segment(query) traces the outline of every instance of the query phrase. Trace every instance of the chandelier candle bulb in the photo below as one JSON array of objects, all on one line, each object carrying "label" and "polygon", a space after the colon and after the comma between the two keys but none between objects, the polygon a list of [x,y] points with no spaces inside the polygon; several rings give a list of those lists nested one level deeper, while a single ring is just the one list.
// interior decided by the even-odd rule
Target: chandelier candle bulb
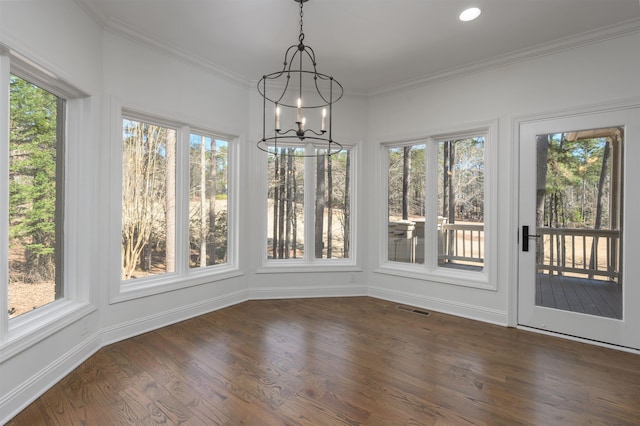
[{"label": "chandelier candle bulb", "polygon": [[321,130],[322,131],[326,131],[326,115],[327,113],[326,108],[323,108],[322,113]]},{"label": "chandelier candle bulb", "polygon": [[306,121],[306,118],[304,117],[302,117],[301,122],[301,126],[302,130],[304,130]]},{"label": "chandelier candle bulb", "polygon": [[276,106],[275,117],[275,128],[276,130],[280,130],[280,107],[278,106]]},{"label": "chandelier candle bulb", "polygon": [[302,102],[301,98],[298,98],[297,103],[297,122],[302,122]]}]

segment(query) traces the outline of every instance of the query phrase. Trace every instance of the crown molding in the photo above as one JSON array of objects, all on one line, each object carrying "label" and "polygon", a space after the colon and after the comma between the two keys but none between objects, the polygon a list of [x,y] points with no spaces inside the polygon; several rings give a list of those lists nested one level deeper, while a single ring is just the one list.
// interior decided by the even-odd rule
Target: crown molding
[{"label": "crown molding", "polygon": [[214,73],[235,83],[246,87],[250,83],[247,79],[236,73],[192,53],[170,46],[165,43],[136,31],[123,23],[115,20],[111,20],[104,25],[104,30],[132,41],[146,46],[160,53],[181,59],[185,62]]},{"label": "crown molding", "polygon": [[584,32],[578,35],[566,37],[552,42],[540,44],[536,46],[519,50],[506,54],[493,57],[458,67],[453,68],[416,79],[406,81],[402,83],[386,86],[377,90],[369,91],[368,96],[376,96],[404,89],[434,84],[441,81],[457,78],[529,60],[596,43],[629,35],[640,32],[640,18],[629,20],[623,23]]},{"label": "crown molding", "polygon": [[106,16],[103,10],[96,4],[94,0],[74,0],[77,5],[95,22],[101,27],[104,28],[107,20]]}]

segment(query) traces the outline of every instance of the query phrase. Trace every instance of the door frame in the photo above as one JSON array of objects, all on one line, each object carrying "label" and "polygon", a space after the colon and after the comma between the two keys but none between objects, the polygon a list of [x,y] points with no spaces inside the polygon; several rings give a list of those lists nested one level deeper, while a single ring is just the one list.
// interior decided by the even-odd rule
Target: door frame
[{"label": "door frame", "polygon": [[567,335],[556,332],[531,327],[519,324],[519,260],[521,247],[520,224],[520,161],[521,145],[527,141],[521,141],[521,128],[526,125],[538,122],[575,117],[634,109],[640,109],[640,98],[633,98],[617,102],[594,104],[580,108],[570,108],[544,112],[537,114],[522,115],[513,117],[511,123],[512,140],[510,184],[510,225],[508,233],[511,239],[508,261],[508,274],[510,283],[508,287],[508,326],[534,332],[605,347],[640,354],[640,348],[636,349],[592,340],[580,337]]}]

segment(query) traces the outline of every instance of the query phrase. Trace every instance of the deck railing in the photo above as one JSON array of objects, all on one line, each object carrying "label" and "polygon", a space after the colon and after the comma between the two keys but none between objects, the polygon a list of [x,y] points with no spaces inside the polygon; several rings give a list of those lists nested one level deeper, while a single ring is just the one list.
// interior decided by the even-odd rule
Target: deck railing
[{"label": "deck railing", "polygon": [[537,229],[537,234],[540,235],[539,248],[537,255],[537,268],[539,272],[545,272],[551,274],[564,275],[565,273],[576,274],[590,278],[597,276],[606,278],[612,281],[617,281],[620,274],[621,265],[620,246],[620,230],[603,230],[564,228],[554,228],[542,227]]},{"label": "deck railing", "polygon": [[484,261],[484,224],[472,224],[446,223],[441,225],[441,242],[439,245],[439,253],[438,260],[440,264],[445,263],[456,263],[461,262],[482,265]]},{"label": "deck railing", "polygon": [[[482,267],[484,260],[484,227],[482,223],[478,224],[461,223],[448,224],[441,220],[438,225],[438,264],[461,265],[476,267]],[[411,263],[424,263],[424,221],[405,221],[389,222],[389,260]]]},{"label": "deck railing", "polygon": [[[618,281],[621,269],[620,230],[602,230],[567,228],[553,228],[543,227],[536,230],[540,236],[537,255],[537,272],[560,275],[568,274],[590,278],[603,277],[612,281]],[[457,264],[482,266],[484,261],[484,224],[439,223],[438,228],[438,264]],[[398,221],[390,222],[389,255],[390,260],[413,263],[424,263],[424,221]]]}]

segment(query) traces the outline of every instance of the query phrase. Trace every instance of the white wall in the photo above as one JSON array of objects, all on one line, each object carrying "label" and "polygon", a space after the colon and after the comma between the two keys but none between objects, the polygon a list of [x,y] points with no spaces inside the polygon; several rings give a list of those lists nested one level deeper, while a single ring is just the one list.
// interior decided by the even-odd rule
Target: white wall
[{"label": "white wall", "polygon": [[[514,159],[514,118],[587,107],[596,104],[616,102],[640,96],[640,79],[637,71],[640,67],[640,34],[636,34],[609,40],[461,77],[377,95],[370,98],[367,153],[371,164],[379,164],[379,143],[436,134],[480,122],[497,119],[499,124],[498,147],[498,270],[495,276],[498,291],[475,289],[433,282],[391,276],[368,271],[368,282],[371,294],[478,319],[505,324],[509,321],[514,324],[515,311],[509,319],[511,293],[515,291],[514,265],[516,261],[517,195],[514,185],[517,181]],[[366,193],[367,208],[373,212],[382,197],[373,187]],[[370,260],[377,266],[377,249],[381,242],[372,233]],[[379,227],[386,219],[368,217],[367,230]],[[380,169],[373,168],[371,181],[380,180]]]}]

